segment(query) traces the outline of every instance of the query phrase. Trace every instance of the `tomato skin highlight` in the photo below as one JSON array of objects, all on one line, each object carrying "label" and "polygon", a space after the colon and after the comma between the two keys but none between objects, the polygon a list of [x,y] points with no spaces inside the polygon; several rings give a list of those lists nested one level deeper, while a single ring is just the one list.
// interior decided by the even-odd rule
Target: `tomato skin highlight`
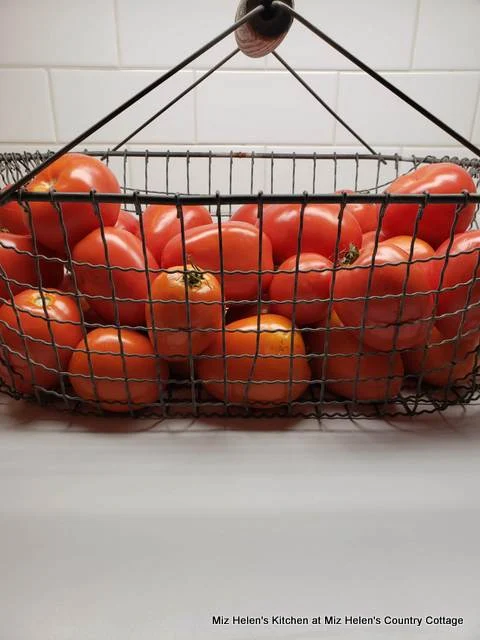
[{"label": "tomato skin highlight", "polygon": [[[161,390],[169,375],[167,364],[157,358],[147,337],[131,329],[120,329],[121,345],[118,330],[111,328],[98,328],[88,334],[86,340],[80,340],[70,361],[69,370],[70,381],[77,395],[87,401],[96,401],[95,388],[96,387],[99,404],[103,410],[120,413],[129,411],[127,385],[129,390],[132,410],[137,410],[158,401]],[[90,351],[91,371],[95,380],[95,387],[91,379],[86,342]],[[121,346],[123,346],[125,369],[122,361]],[[118,378],[118,380],[102,379],[98,378]]]},{"label": "tomato skin highlight", "polygon": [[129,232],[141,239],[140,225],[137,217],[127,211],[120,210],[118,218],[116,223],[115,228],[124,230]]},{"label": "tomato skin highlight", "polygon": [[[222,323],[221,289],[217,279],[211,274],[202,272],[198,267],[188,265],[185,271],[182,266],[176,266],[158,275],[152,284],[152,305],[146,303],[146,317],[151,341],[160,356],[167,359],[181,360],[202,353],[214,340],[216,330],[221,330]],[[188,289],[189,319],[187,314],[186,293],[186,280]],[[161,329],[172,329],[176,331],[161,331]],[[152,306],[153,307],[153,322],[152,324]],[[155,330],[151,329],[154,323]]]},{"label": "tomato skin highlight", "polygon": [[[445,337],[449,338],[458,334],[463,319],[463,334],[479,326],[480,322],[480,306],[475,306],[480,300],[480,231],[471,231],[455,236],[447,260],[446,255],[450,240],[445,241],[437,250],[435,255],[438,260],[433,260],[429,265],[431,288],[438,292],[441,283],[441,291],[438,296],[438,302],[436,315],[456,314],[444,317],[438,317],[436,323],[439,330]],[[443,281],[440,280],[443,272]]]},{"label": "tomato skin highlight", "polygon": [[412,260],[425,260],[431,258],[435,255],[435,250],[425,241],[418,238],[413,239],[411,236],[397,236],[384,240],[382,243],[396,246],[403,250],[410,257],[411,248],[413,242],[413,247]]},{"label": "tomato skin highlight", "polygon": [[442,344],[446,339],[437,328],[433,327],[429,342],[422,348],[410,351],[404,351],[402,355],[406,372],[418,376],[422,375],[423,381],[434,386],[442,387],[453,386],[457,383],[465,384],[466,380],[474,371],[476,359],[475,354],[480,342],[480,333],[457,337],[449,342]]},{"label": "tomato skin highlight", "polygon": [[[361,246],[362,250],[370,249],[372,252],[375,245],[376,234],[376,230],[363,233],[362,240],[362,244]],[[385,237],[382,231],[381,231],[378,238],[378,244],[385,240]]]},{"label": "tomato skin highlight", "polygon": [[[4,232],[0,232],[0,295],[1,301],[10,301],[9,286],[11,293],[15,295],[24,289],[35,287],[40,284],[37,272],[37,264],[34,245],[30,236],[20,235]],[[55,288],[62,280],[65,268],[61,262],[47,260],[42,256],[53,257],[50,251],[37,246],[39,252],[38,257],[38,264],[42,281],[42,288]],[[7,279],[16,281],[19,283],[7,282]],[[29,252],[31,255],[16,252]]]},{"label": "tomato skin highlight", "polygon": [[[303,253],[299,255],[295,312],[295,323],[302,326],[310,325],[320,322],[327,315],[331,293],[331,288],[333,265],[329,260],[318,254],[308,253]],[[297,263],[297,256],[292,256],[281,265],[278,272],[274,274],[269,291],[269,296],[272,301],[280,301],[270,303],[271,313],[285,316],[293,321],[294,303],[284,301],[293,300],[295,291],[295,271]],[[323,299],[322,301],[308,303],[308,300]],[[281,271],[290,271],[290,273],[281,273]]]},{"label": "tomato skin highlight", "polygon": [[[28,289],[16,295],[14,301],[18,314],[18,320],[11,303],[3,304],[0,308],[0,335],[4,344],[20,355],[0,349],[1,362],[0,367],[0,377],[10,386],[12,381],[6,361],[13,371],[14,386],[18,392],[32,394],[35,384],[46,389],[52,389],[58,386],[61,373],[66,369],[74,348],[82,336],[79,313],[74,301],[63,295],[53,292],[44,293],[43,297],[48,315],[46,317],[42,302],[42,296],[37,289]],[[53,335],[54,345],[49,330],[49,323]],[[29,366],[28,361],[32,363],[33,377]],[[59,371],[56,353],[57,352],[60,365]],[[42,340],[48,344],[39,343],[35,340]],[[25,344],[22,338],[20,334],[25,335]],[[54,370],[49,371],[44,366]]]},{"label": "tomato skin highlight", "polygon": [[326,387],[334,394],[356,401],[371,402],[381,402],[398,396],[402,385],[404,370],[400,353],[389,354],[382,352],[377,352],[364,345],[362,349],[357,333],[341,328],[344,326],[334,310],[330,319],[328,341],[325,340],[326,332],[322,327],[315,331],[308,332],[306,339],[309,351],[312,355],[310,362],[314,379],[323,381],[325,347],[327,354],[325,368]]},{"label": "tomato skin highlight", "polygon": [[[149,205],[143,214],[143,221],[145,238],[147,246],[156,260],[158,264],[162,264],[162,255],[165,247],[169,241],[177,235],[181,233],[181,224],[176,207],[169,205]],[[186,230],[209,224],[212,224],[212,219],[207,209],[203,206],[185,205],[183,209],[184,229]]]},{"label": "tomato skin highlight", "polygon": [[[364,318],[364,328],[364,343],[381,351],[392,351],[395,342],[396,348],[407,348],[421,344],[426,340],[431,322],[434,301],[427,273],[421,263],[413,263],[407,266],[408,256],[403,250],[395,246],[381,243],[378,247],[372,269],[372,250],[361,251],[357,260],[349,267],[338,269],[334,292],[334,305],[337,313],[343,324],[359,332]],[[358,300],[340,300],[344,298],[358,298]],[[409,267],[408,281],[404,285]]]},{"label": "tomato skin highlight", "polygon": [[[393,194],[421,194],[425,192],[432,194],[459,194],[463,192],[476,193],[476,188],[472,178],[464,168],[452,163],[435,163],[430,165],[423,166],[408,174],[401,176],[387,188],[386,192]],[[450,237],[450,233],[455,221],[456,204],[426,204],[415,235],[428,243],[435,249]],[[419,210],[419,205],[415,204],[393,203],[387,206],[382,224],[382,228],[387,238],[402,235],[414,235],[415,223]],[[454,231],[455,234],[465,232],[472,223],[475,212],[475,203],[470,203],[460,211]]]},{"label": "tomato skin highlight", "polygon": [[[225,364],[227,375],[227,392],[224,396],[224,366],[221,334],[216,334],[216,339],[204,354],[215,358],[200,358],[198,362],[198,374],[208,392],[218,400],[264,407],[289,402],[289,382],[290,362],[293,361],[291,400],[295,402],[304,392],[312,375],[305,354],[305,346],[301,334],[295,330],[293,344],[293,360],[290,357],[291,351],[292,323],[282,316],[267,314],[260,317],[260,333],[258,349],[259,356],[251,370],[256,350],[258,320],[256,316],[239,320],[228,325],[225,337],[226,355],[243,357],[227,358]],[[250,385],[245,398],[245,391],[248,379],[257,383]],[[223,382],[212,382],[217,379]],[[286,356],[280,358],[273,356]]]},{"label": "tomato skin highlight", "polygon": [[[259,257],[260,239],[258,229],[247,223],[239,222],[227,222],[222,227],[223,267],[225,271],[250,271],[254,272],[259,270]],[[186,230],[185,235],[185,250],[189,261],[206,271],[219,272],[221,267],[220,258],[220,242],[218,225],[212,224]],[[257,273],[242,274],[236,273],[224,273],[224,289],[225,301],[234,300],[257,300],[259,293],[258,289],[259,279]],[[169,241],[163,252],[162,267],[167,268],[184,263],[181,235],[177,235]],[[260,266],[261,272],[273,270],[272,252],[270,240],[263,233],[262,244],[262,262]],[[262,291],[270,285],[272,273],[263,273],[261,277]],[[221,277],[219,273],[216,278],[221,282]]]},{"label": "tomato skin highlight", "polygon": [[[25,189],[30,192],[47,192],[51,189],[61,192],[77,192],[88,193],[93,190],[98,192],[119,194],[121,190],[118,181],[110,169],[97,158],[78,153],[69,153],[61,157],[34,177]],[[58,211],[50,202],[32,202],[30,204],[33,225],[38,241],[61,256],[67,255],[63,231]],[[89,233],[100,226],[100,221],[91,202],[60,202],[68,244],[71,249]],[[120,203],[98,203],[98,210],[104,226],[114,226],[118,219]]]},{"label": "tomato skin highlight", "polygon": [[[145,303],[148,298],[148,279],[152,282],[156,274],[151,271],[159,269],[157,263],[147,249],[148,275],[146,269],[142,242],[129,232],[111,227],[105,227],[104,233],[108,254],[108,261],[100,229],[96,229],[77,244],[73,252],[73,259],[75,263],[81,262],[106,267],[98,268],[73,264],[79,289],[84,294],[89,305],[102,319],[112,324],[116,322],[112,287],[106,265],[130,269],[126,271],[113,268],[111,272],[113,280],[118,311],[118,320],[121,325],[133,326],[145,326]],[[106,296],[108,300],[97,299],[90,296]],[[131,301],[118,301],[121,297]]]}]

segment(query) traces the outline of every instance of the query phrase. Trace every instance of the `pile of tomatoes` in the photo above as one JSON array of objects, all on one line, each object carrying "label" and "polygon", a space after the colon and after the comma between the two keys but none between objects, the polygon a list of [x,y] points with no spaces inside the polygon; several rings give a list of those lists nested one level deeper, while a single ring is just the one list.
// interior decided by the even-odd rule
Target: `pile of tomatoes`
[{"label": "pile of tomatoes", "polygon": [[[30,396],[42,389],[93,402],[109,411],[129,411],[159,402],[168,380],[199,381],[215,400],[260,408],[297,401],[313,380],[338,396],[357,401],[380,402],[397,397],[406,379],[420,376],[425,383],[442,387],[462,382],[474,371],[480,338],[480,231],[469,231],[475,215],[475,205],[433,204],[427,200],[422,204],[280,204],[263,206],[260,214],[257,205],[244,205],[222,223],[201,206],[184,206],[180,218],[176,206],[149,205],[139,218],[113,203],[32,201],[22,206],[13,200],[0,208],[0,377],[7,386]],[[119,183],[109,168],[95,157],[69,153],[38,174],[25,188],[31,192],[78,192],[121,193]],[[391,193],[472,193],[477,190],[469,173],[456,164],[438,163],[421,167],[394,181],[386,190]]]}]

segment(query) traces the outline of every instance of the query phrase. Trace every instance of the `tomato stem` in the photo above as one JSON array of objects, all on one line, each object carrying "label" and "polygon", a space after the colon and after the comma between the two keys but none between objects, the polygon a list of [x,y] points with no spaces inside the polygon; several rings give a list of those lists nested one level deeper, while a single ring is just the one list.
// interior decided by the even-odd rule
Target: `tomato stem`
[{"label": "tomato stem", "polygon": [[202,285],[204,280],[204,273],[195,263],[191,262],[190,265],[190,270],[187,266],[184,276],[185,285],[189,288],[194,288],[198,287]]},{"label": "tomato stem", "polygon": [[349,249],[345,253],[341,261],[340,265],[350,265],[354,263],[358,259],[360,252],[356,245],[350,242]]}]

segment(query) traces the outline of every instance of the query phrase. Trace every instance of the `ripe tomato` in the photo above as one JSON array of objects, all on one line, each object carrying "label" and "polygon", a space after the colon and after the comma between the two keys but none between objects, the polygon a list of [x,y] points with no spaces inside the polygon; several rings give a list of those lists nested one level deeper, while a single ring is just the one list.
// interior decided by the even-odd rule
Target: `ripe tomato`
[{"label": "ripe tomato", "polygon": [[465,384],[467,377],[473,374],[475,365],[475,353],[480,341],[480,334],[476,333],[449,340],[444,337],[437,328],[433,327],[429,342],[418,349],[405,351],[402,354],[406,372],[418,376],[423,375],[423,381],[435,386],[443,387],[452,386],[456,383]]},{"label": "ripe tomato", "polygon": [[[361,228],[363,234],[374,231],[377,229],[379,222],[379,216],[380,206],[375,203],[348,203],[345,208],[355,217]],[[346,189],[338,190],[337,193],[343,193],[352,194],[356,192]]]},{"label": "ripe tomato", "polygon": [[[299,325],[311,325],[323,320],[327,313],[330,298],[333,266],[331,262],[322,256],[314,253],[303,253],[299,255],[298,275],[296,279],[295,274],[297,257],[293,256],[280,265],[279,271],[275,273],[270,286],[269,295],[271,301],[271,313],[285,316],[293,320],[294,303],[289,301],[295,301],[295,323]],[[297,280],[297,288],[295,298],[295,279]],[[289,273],[281,273],[285,270]]]},{"label": "ripe tomato", "polygon": [[[363,233],[362,238],[362,242],[361,246],[362,250],[368,249],[373,250],[375,243],[375,239],[377,233],[375,229],[374,231],[370,231],[366,233]],[[380,231],[378,242],[379,243],[385,240],[385,237],[382,231]]]},{"label": "ripe tomato", "polygon": [[[87,340],[81,340],[78,344],[69,364],[69,377],[76,394],[82,399],[95,402],[97,398],[102,409],[114,412],[129,412],[129,396],[131,409],[138,409],[158,401],[164,383],[168,378],[168,366],[156,357],[150,342],[144,335],[130,329],[121,329],[119,334],[117,329],[109,328],[98,328],[87,335]],[[90,352],[91,370],[89,363],[87,348]]]},{"label": "ripe tomato", "polygon": [[137,217],[133,214],[126,211],[121,210],[114,228],[125,230],[140,238],[141,238],[140,226]]},{"label": "ripe tomato", "polygon": [[[408,174],[401,176],[388,187],[386,191],[393,194],[421,194],[426,191],[432,194],[459,194],[465,190],[472,194],[476,192],[475,184],[467,171],[458,165],[450,163],[436,163],[424,166]],[[424,208],[422,217],[418,224],[416,236],[428,242],[433,248],[437,248],[442,242],[450,237],[450,233],[455,220],[456,204],[429,204]],[[419,204],[389,204],[386,210],[383,220],[383,230],[387,238],[400,235],[413,236],[416,218],[419,212]],[[458,216],[455,233],[460,233],[466,231],[472,222],[475,211],[475,204],[471,203],[462,209]]]},{"label": "ripe tomato", "polygon": [[[144,230],[146,243],[152,254],[159,264],[161,264],[163,251],[166,245],[172,238],[181,233],[181,224],[178,216],[176,207],[169,205],[151,205],[146,208],[143,217]],[[213,223],[212,219],[207,209],[201,206],[190,206],[183,206],[184,228],[185,230]]]},{"label": "ripe tomato", "polygon": [[[148,299],[148,280],[153,281],[155,274],[149,271],[158,269],[158,265],[149,252],[147,254],[149,273],[146,273],[142,242],[127,231],[107,226],[104,230],[106,249],[103,243],[101,229],[95,229],[75,246],[72,256],[75,263],[88,263],[92,265],[100,265],[104,268],[74,264],[74,269],[80,291],[87,295],[88,304],[107,322],[116,323],[115,306],[118,310],[118,322],[123,325],[134,326],[145,326],[145,303]],[[112,266],[111,275],[113,280],[114,290],[112,290],[107,264]],[[90,296],[105,296],[106,300]],[[114,303],[113,293],[116,299]]]},{"label": "ripe tomato", "polygon": [[77,308],[79,303],[83,314],[83,319],[85,323],[92,324],[102,324],[103,322],[100,317],[90,306],[84,295],[83,295],[76,289],[73,277],[70,273],[66,273],[62,281],[58,287],[58,290],[63,293],[74,294],[69,296],[77,306]]},{"label": "ripe tomato", "polygon": [[[239,207],[232,215],[230,219],[232,221],[239,221],[248,223],[254,225],[258,225],[258,205],[254,203],[252,204],[246,204]],[[263,209],[265,212],[265,207],[269,205],[265,205]]]},{"label": "ripe tomato", "polygon": [[[210,359],[200,358],[198,362],[198,374],[208,392],[217,399],[243,404],[268,405],[286,403],[289,399],[289,383],[290,363],[293,362],[291,393],[290,399],[294,401],[300,397],[307,388],[311,373],[305,354],[305,346],[300,332],[295,332],[293,343],[293,360],[291,356],[291,341],[293,328],[291,322],[282,316],[268,314],[261,316],[258,356],[255,361],[257,334],[257,316],[230,323],[226,328],[225,343],[225,352],[228,357],[225,363],[227,377],[226,398],[224,394],[224,363],[222,347],[222,335],[217,333],[214,341],[203,355],[216,356]],[[247,382],[251,381],[247,393]]]},{"label": "ripe tomato", "polygon": [[[222,246],[224,277],[224,290],[225,300],[247,300],[254,301],[258,299],[258,270],[265,271],[273,270],[271,243],[267,236],[263,233],[262,244],[262,264],[259,266],[259,257],[260,239],[258,229],[249,224],[241,222],[228,222],[222,226]],[[215,223],[187,230],[185,236],[185,250],[188,260],[204,270],[219,272],[221,267],[220,256],[220,241],[218,227]],[[181,234],[179,234],[168,242],[164,250],[162,260],[162,267],[167,268],[184,263]],[[263,273],[261,277],[262,290],[268,287],[272,278],[272,273]],[[229,271],[250,271],[253,273],[226,273]],[[217,279],[221,282],[221,276],[216,274]]]},{"label": "ripe tomato", "polygon": [[[55,388],[59,383],[61,373],[65,372],[74,348],[82,336],[79,313],[75,303],[68,297],[55,292],[43,293],[43,298],[38,290],[29,289],[15,295],[14,302],[18,315],[18,319],[11,302],[0,306],[0,336],[7,349],[0,348],[0,377],[10,386],[22,393],[31,394],[35,385],[47,389]],[[53,344],[49,327],[53,335]],[[25,343],[21,336],[25,335]]]},{"label": "ripe tomato", "polygon": [[413,249],[412,260],[425,260],[433,257],[435,253],[434,249],[426,242],[418,238],[413,239],[411,236],[395,236],[384,241],[384,244],[387,244],[396,246],[403,250],[409,257],[413,241]]},{"label": "ripe tomato", "polygon": [[[335,258],[335,251],[338,233],[339,213],[339,205],[320,205],[313,204],[305,206],[301,246],[301,253],[315,253],[320,254],[333,262]],[[280,264],[290,257],[297,254],[300,223],[301,205],[273,205],[265,209],[263,217],[263,230],[272,241],[273,255],[275,264]],[[342,222],[338,248],[337,260],[341,259],[352,247],[360,248],[362,240],[362,232],[360,226],[354,216],[345,208]]]},{"label": "ripe tomato", "polygon": [[[52,189],[61,192],[89,192],[93,190],[105,193],[120,193],[120,187],[116,178],[110,169],[98,159],[82,154],[73,153],[63,156],[38,174],[26,187],[29,192],[47,192]],[[30,202],[33,225],[37,239],[42,244],[61,255],[66,255],[66,247],[57,209],[49,202]],[[91,202],[60,202],[69,246],[72,247],[93,230],[100,226],[100,221]],[[113,203],[102,203],[97,206],[105,226],[113,226],[117,222],[120,205]]]},{"label": "ripe tomato", "polygon": [[[29,227],[27,214],[19,203],[15,201],[10,201],[0,207],[0,230],[14,234],[21,235],[30,235],[31,231]],[[6,185],[5,189],[10,185]]]},{"label": "ripe tomato", "polygon": [[[37,272],[37,263],[33,243],[31,237],[26,235],[16,235],[0,231],[0,298],[7,301],[11,300],[8,288],[8,284],[13,295],[27,288],[34,287],[40,284]],[[42,288],[54,288],[59,285],[63,277],[64,270],[63,263],[56,261],[50,261],[40,256],[46,253],[46,257],[52,257],[48,250],[38,247],[39,252],[38,265],[42,281]],[[16,252],[28,252],[33,255],[28,255]]]},{"label": "ripe tomato", "polygon": [[[202,353],[214,339],[216,330],[222,327],[222,302],[220,286],[216,277],[196,267],[188,264],[186,270],[181,266],[172,267],[159,275],[152,284],[153,324],[152,319],[151,306],[148,302],[145,308],[147,322],[151,340],[158,354],[165,358],[183,359]],[[188,308],[186,302],[186,285],[188,289]],[[151,331],[154,323],[156,329]],[[188,309],[190,318],[186,315]]]},{"label": "ripe tomato", "polygon": [[[475,328],[480,324],[480,307],[478,303],[480,299],[480,231],[472,231],[457,235],[454,239],[449,253],[448,260],[445,258],[450,240],[445,241],[436,251],[435,257],[440,259],[429,262],[432,289],[438,291],[441,283],[441,292],[438,297],[437,314],[438,318],[437,323],[438,328],[445,337],[454,337],[458,333],[463,318],[463,334]],[[443,271],[443,282],[440,282]],[[441,318],[445,314],[451,314]]]},{"label": "ripe tomato", "polygon": [[[395,246],[381,243],[378,248],[372,268],[372,250],[361,251],[359,256],[353,264],[338,270],[334,288],[335,308],[340,319],[346,326],[360,329],[364,320],[364,339],[365,343],[377,349],[387,351],[393,350],[397,326],[396,348],[406,348],[422,344],[426,338],[433,311],[433,295],[428,292],[430,288],[426,271],[421,263],[404,264],[409,260],[407,254],[401,249]],[[339,301],[344,298],[352,298],[352,300]],[[406,296],[402,295],[404,290],[406,294],[416,294]],[[406,282],[408,265],[409,276]],[[366,303],[367,294],[369,298]]]},{"label": "ripe tomato", "polygon": [[[355,401],[380,402],[397,396],[401,388],[404,371],[401,357],[399,353],[388,354],[383,352],[375,352],[370,348],[366,346],[361,347],[358,337],[354,332],[342,329],[343,325],[337,314],[333,311],[330,321],[327,342],[326,337],[326,331],[323,327],[308,333],[307,344],[312,357],[310,362],[314,379],[321,381],[326,378],[326,386],[333,393]],[[327,356],[324,369],[325,347]]]}]

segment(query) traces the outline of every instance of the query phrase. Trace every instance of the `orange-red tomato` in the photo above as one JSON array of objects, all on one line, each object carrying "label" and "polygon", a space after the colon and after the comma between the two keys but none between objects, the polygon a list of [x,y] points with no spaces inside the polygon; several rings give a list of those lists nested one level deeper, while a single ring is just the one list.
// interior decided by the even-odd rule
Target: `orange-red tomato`
[{"label": "orange-red tomato", "polygon": [[[200,358],[198,362],[198,374],[208,392],[217,399],[229,402],[264,406],[284,403],[297,400],[306,390],[311,374],[305,354],[305,345],[300,333],[293,330],[291,322],[282,316],[268,314],[261,316],[260,333],[257,352],[257,316],[230,323],[226,328],[225,341],[225,354],[229,357],[224,361],[221,334],[216,334],[216,339],[203,355],[214,358]],[[226,369],[226,396],[224,382],[224,365]],[[290,362],[293,365],[290,384]],[[291,394],[288,393],[291,383]]]},{"label": "orange-red tomato", "polygon": [[[270,286],[269,295],[271,302],[270,308],[272,313],[286,316],[299,325],[305,326],[314,324],[323,320],[327,313],[331,294],[331,288],[333,265],[328,259],[320,255],[312,253],[302,253],[299,257],[297,278],[296,275],[297,257],[293,256],[280,265],[279,271],[275,273]],[[297,285],[295,290],[295,280]]]},{"label": "orange-red tomato", "polygon": [[[348,203],[345,208],[355,217],[361,228],[363,234],[376,230],[379,222],[379,214],[380,208],[378,204],[374,203]],[[354,191],[346,189],[337,190],[337,193],[341,193],[354,194]]]},{"label": "orange-red tomato", "polygon": [[[88,193],[94,190],[101,193],[120,194],[119,183],[109,167],[94,157],[77,153],[71,153],[63,156],[46,168],[38,173],[26,187],[27,191],[36,193],[47,192],[54,189],[58,192],[75,192]],[[60,255],[66,255],[64,235],[58,212],[51,202],[35,202],[30,202],[32,222],[38,241]],[[60,206],[69,246],[72,248],[89,233],[101,225],[95,206],[90,202],[61,202]],[[118,218],[120,205],[113,203],[98,203],[98,210],[105,226],[114,226]]]},{"label": "orange-red tomato", "polygon": [[[0,207],[0,230],[6,232],[19,235],[31,235],[31,230],[28,223],[28,218],[26,213],[22,206],[17,202],[12,200],[1,206]],[[5,189],[10,186],[12,185],[6,185]]]},{"label": "orange-red tomato", "polygon": [[[121,325],[136,326],[145,326],[145,304],[148,299],[148,280],[153,281],[156,275],[150,271],[158,269],[157,263],[147,249],[148,273],[146,267],[142,244],[141,240],[124,230],[106,226],[104,233],[106,249],[103,242],[102,234],[100,229],[95,230],[77,244],[73,252],[74,265],[78,286],[81,292],[87,295],[88,304],[101,318],[110,323],[116,323],[115,306],[118,311],[118,321]],[[113,280],[113,289],[107,265],[111,265],[111,276]],[[97,266],[83,266],[77,263],[86,263]],[[97,298],[102,295],[105,299]]]},{"label": "orange-red tomato", "polygon": [[[239,221],[248,223],[253,225],[257,225],[258,221],[258,205],[254,203],[252,204],[246,204],[239,207],[231,216],[230,220],[235,221]],[[265,205],[264,208],[265,211]]]},{"label": "orange-red tomato", "polygon": [[[425,192],[432,194],[459,194],[465,191],[472,193],[476,193],[476,188],[472,178],[466,170],[458,165],[451,163],[436,163],[425,165],[412,172],[399,177],[385,191],[394,194],[421,194]],[[449,238],[452,227],[455,223],[457,204],[438,204],[432,203],[425,206],[415,235],[429,243],[433,248],[437,248],[441,243]],[[385,211],[382,223],[383,230],[387,238],[402,235],[414,235],[415,224],[420,208],[418,204],[396,203],[389,204]],[[459,211],[454,233],[461,233],[468,229],[473,219],[475,211],[475,203],[470,203]]]},{"label": "orange-red tomato", "polygon": [[[0,231],[0,301],[11,301],[9,290],[13,295],[25,289],[38,286],[40,282],[37,269],[37,259],[35,255],[35,248],[30,235],[18,235]],[[45,258],[53,258],[50,251],[37,246],[38,252],[38,267],[41,278],[42,288],[54,288],[59,285],[63,277],[64,267],[61,262],[54,260],[49,260]]]},{"label": "orange-red tomato", "polygon": [[474,373],[476,359],[475,354],[480,342],[480,334],[478,333],[448,339],[443,336],[437,328],[433,327],[429,342],[420,348],[402,353],[406,372],[418,376],[422,375],[424,381],[432,385],[440,387],[455,386],[455,384],[465,384],[467,378]]},{"label": "orange-red tomato", "polygon": [[[114,412],[128,412],[158,402],[164,384],[168,377],[168,365],[156,357],[151,344],[147,337],[135,331],[127,329],[120,329],[120,339],[118,329],[108,328],[98,328],[87,335],[87,340],[80,341],[70,361],[69,370],[70,381],[77,395],[84,400],[92,402],[98,401],[102,409]],[[90,367],[87,346],[90,353]]]},{"label": "orange-red tomato", "polygon": [[[370,249],[372,252],[374,247],[377,231],[375,230],[363,233],[362,240],[362,244],[361,246],[362,250]],[[378,242],[379,243],[386,239],[385,238],[382,231],[380,231]]]},{"label": "orange-red tomato", "polygon": [[[188,265],[185,271],[182,266],[172,267],[159,275],[152,284],[152,304],[146,303],[145,312],[151,340],[158,354],[165,358],[181,359],[202,353],[215,338],[215,331],[222,327],[222,300],[220,286],[216,277],[192,265]],[[186,303],[188,287],[188,306]]]},{"label": "orange-red tomato", "polygon": [[310,362],[314,379],[321,381],[326,379],[326,387],[334,394],[356,401],[379,402],[396,397],[400,392],[404,370],[401,357],[399,353],[388,354],[383,352],[376,352],[366,345],[362,349],[357,335],[351,331],[342,329],[343,325],[334,311],[329,322],[328,340],[326,340],[326,331],[324,327],[308,333],[307,344],[312,356]]},{"label": "orange-red tomato", "polygon": [[[261,280],[262,290],[268,288],[273,274],[264,272],[273,270],[271,242],[264,233],[261,243],[258,229],[247,223],[241,222],[228,222],[221,226],[222,251],[220,251],[220,236],[218,227],[215,223],[187,230],[185,234],[185,248],[182,247],[182,238],[180,234],[170,240],[164,250],[162,258],[162,267],[167,268],[184,263],[184,250],[190,261],[206,271],[221,272],[221,254],[223,257],[224,281],[224,293],[227,304],[229,300],[256,301],[259,294],[259,281],[258,270],[262,271]],[[262,245],[262,261],[259,265],[260,247]],[[221,276],[217,274],[217,279],[221,282]],[[245,270],[250,273],[237,273]]]},{"label": "orange-red tomato", "polygon": [[72,351],[82,336],[79,313],[75,303],[68,297],[55,292],[43,293],[43,297],[37,289],[27,289],[14,297],[15,311],[10,302],[0,307],[0,337],[7,348],[0,348],[0,377],[10,386],[23,393],[31,394],[35,385],[44,389],[51,389],[58,386],[61,373],[66,371]]},{"label": "orange-red tomato", "polygon": [[412,260],[424,260],[433,257],[435,253],[434,249],[426,242],[418,238],[413,239],[411,236],[396,236],[383,241],[385,244],[389,244],[397,246],[405,252],[409,257],[411,251],[412,243],[413,241],[413,249]]},{"label": "orange-red tomato", "polygon": [[133,214],[127,211],[121,210],[119,213],[115,228],[120,229],[127,231],[140,238],[141,238],[140,225],[137,217]]},{"label": "orange-red tomato", "polygon": [[[158,263],[161,264],[163,251],[169,240],[181,233],[181,224],[176,207],[169,205],[151,205],[146,208],[143,217],[144,232],[146,243],[152,254]],[[183,209],[184,228],[185,230],[213,223],[212,219],[207,209],[203,206],[185,205]]]},{"label": "orange-red tomato", "polygon": [[395,347],[406,348],[422,344],[427,337],[433,313],[434,296],[429,292],[430,286],[424,264],[415,262],[408,265],[408,255],[397,246],[383,243],[378,246],[372,268],[372,250],[361,251],[359,256],[351,265],[337,270],[334,293],[336,312],[345,326],[360,328],[364,326],[364,342],[377,350],[390,351]]}]

